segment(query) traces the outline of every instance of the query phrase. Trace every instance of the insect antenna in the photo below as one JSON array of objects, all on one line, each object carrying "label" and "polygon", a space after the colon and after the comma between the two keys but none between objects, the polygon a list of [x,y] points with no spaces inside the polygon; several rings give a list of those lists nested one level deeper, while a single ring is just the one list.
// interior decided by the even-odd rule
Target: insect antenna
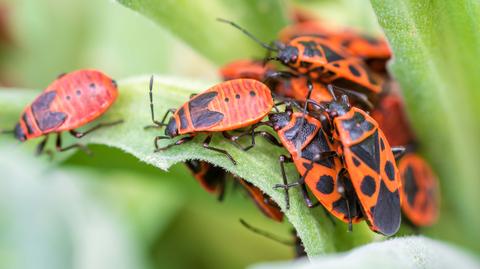
[{"label": "insect antenna", "polygon": [[272,51],[278,51],[278,49],[271,46],[266,43],[261,41],[256,37],[245,29],[240,26],[234,22],[221,18],[217,18],[217,21],[229,24],[241,31],[246,35],[252,39],[254,41],[266,49]]},{"label": "insect antenna", "polygon": [[294,246],[295,244],[295,242],[281,238],[266,231],[252,226],[248,223],[242,219],[239,219],[240,223],[246,228],[255,233],[265,237],[282,244],[289,246]]},{"label": "insect antenna", "polygon": [[14,130],[1,130],[0,128],[0,134],[13,134],[14,132]]}]

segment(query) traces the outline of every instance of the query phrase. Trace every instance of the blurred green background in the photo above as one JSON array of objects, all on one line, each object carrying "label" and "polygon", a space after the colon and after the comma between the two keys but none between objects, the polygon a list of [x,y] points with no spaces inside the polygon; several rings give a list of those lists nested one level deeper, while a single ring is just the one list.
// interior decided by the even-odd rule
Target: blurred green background
[{"label": "blurred green background", "polygon": [[[80,152],[66,158],[59,167],[52,167],[46,160],[33,158],[31,151],[20,148],[18,144],[1,144],[0,145],[0,268],[242,268],[256,262],[292,259],[293,249],[252,233],[241,226],[237,220],[242,217],[255,225],[286,238],[290,237],[290,225],[273,222],[263,217],[243,193],[228,190],[225,202],[220,203],[200,187],[182,165],[176,165],[168,173],[142,163],[137,159],[118,150],[101,146],[93,146],[94,156],[89,157]],[[110,0],[0,0],[0,86],[41,89],[60,73],[82,68],[98,68],[118,79],[140,75],[156,73],[202,80],[217,80],[215,64],[204,58],[166,31],[146,18]],[[374,32],[380,30],[367,0],[324,1],[298,1],[304,6],[325,18]],[[431,236],[454,239],[458,232],[447,216],[442,218],[442,225],[426,232]],[[213,19],[220,14],[211,14]]]}]

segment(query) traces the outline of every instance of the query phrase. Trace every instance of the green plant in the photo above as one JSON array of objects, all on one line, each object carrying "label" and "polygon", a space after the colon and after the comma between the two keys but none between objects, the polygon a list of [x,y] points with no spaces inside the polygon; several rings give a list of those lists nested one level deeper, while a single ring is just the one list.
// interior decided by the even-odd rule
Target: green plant
[{"label": "green plant", "polygon": [[[480,225],[480,218],[474,213],[478,198],[474,193],[480,187],[475,175],[479,174],[475,165],[480,147],[475,138],[480,129],[474,117],[478,114],[475,104],[480,100],[475,90],[480,83],[472,70],[480,70],[477,61],[479,36],[467,34],[477,24],[479,7],[474,1],[460,1],[456,3],[426,3],[422,1],[372,1],[373,7],[391,43],[396,56],[391,70],[402,85],[411,116],[423,150],[438,170],[442,181],[443,203],[442,219],[438,225],[426,231],[427,235],[460,243],[478,251],[478,234],[475,229]],[[186,43],[216,65],[242,57],[263,56],[264,51],[233,28],[216,22],[215,17],[231,19],[243,25],[265,41],[274,40],[276,32],[288,22],[286,18],[288,7],[284,1],[210,1],[206,4],[197,1],[131,0],[119,0],[120,3],[146,16]],[[147,91],[148,75],[133,78],[119,81],[121,95],[118,101],[100,121],[124,119],[124,124],[103,130],[82,139],[83,143],[100,144],[118,148],[147,163],[162,169],[167,169],[174,164],[191,158],[207,160],[226,169],[258,186],[284,208],[283,192],[273,190],[272,185],[281,182],[277,156],[284,152],[263,143],[246,154],[218,137],[214,138],[214,145],[227,149],[238,160],[239,166],[233,166],[224,156],[203,150],[199,143],[192,143],[160,153],[153,153],[152,139],[160,132],[155,130],[144,131],[142,127],[150,123]],[[346,225],[338,222],[333,226],[320,208],[312,210],[305,207],[297,190],[292,192],[292,208],[286,212],[287,219],[297,230],[310,257],[350,249],[378,239],[365,225],[355,225],[353,234],[346,233]],[[192,92],[197,92],[210,86],[214,82],[200,82],[194,79],[174,78],[156,75],[154,99],[158,116],[167,108],[177,107],[185,101]],[[436,263],[423,262],[433,258],[431,250],[441,249],[459,259],[465,258],[448,247],[419,238],[376,245],[380,249],[386,248],[398,255],[407,255],[406,260],[433,269]],[[2,124],[13,124],[23,106],[39,92],[10,90],[0,91],[0,104],[2,108]],[[320,1],[316,4],[307,2],[299,4],[314,8],[333,5],[330,1]],[[166,44],[159,52],[167,59],[170,47]],[[416,247],[418,254],[401,251],[410,246]],[[294,170],[289,169],[289,178],[293,179],[297,176]],[[69,155],[63,155],[55,161],[62,161]],[[406,227],[401,234],[412,234]],[[392,264],[391,260],[385,259],[386,264]],[[437,18],[442,18],[441,23],[437,23]],[[451,14],[444,10],[455,11]]]}]

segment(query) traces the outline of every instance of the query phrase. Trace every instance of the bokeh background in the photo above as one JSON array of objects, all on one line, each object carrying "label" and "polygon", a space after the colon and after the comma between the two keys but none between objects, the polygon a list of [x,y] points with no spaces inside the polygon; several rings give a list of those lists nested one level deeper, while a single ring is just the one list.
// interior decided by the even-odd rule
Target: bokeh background
[{"label": "bokeh background", "polygon": [[[291,259],[294,255],[293,249],[252,233],[241,226],[238,220],[242,218],[253,224],[285,238],[290,238],[290,225],[271,222],[263,217],[244,193],[233,191],[234,186],[229,186],[225,201],[220,203],[200,187],[182,165],[175,165],[168,173],[142,163],[137,159],[118,150],[101,146],[91,146],[94,156],[89,157],[80,152],[66,156],[59,167],[50,166],[35,158],[27,151],[23,153],[11,149],[20,147],[0,142],[0,268],[243,268],[252,263]],[[0,0],[0,86],[7,87],[41,89],[60,73],[82,68],[97,68],[119,79],[154,73],[187,77],[194,80],[217,80],[216,66],[150,20],[110,0]],[[379,28],[369,2],[365,0],[346,1],[300,1],[303,6],[307,6],[326,19],[377,33]],[[433,230],[430,234],[451,233],[454,238],[455,227],[446,225],[451,229]]]}]

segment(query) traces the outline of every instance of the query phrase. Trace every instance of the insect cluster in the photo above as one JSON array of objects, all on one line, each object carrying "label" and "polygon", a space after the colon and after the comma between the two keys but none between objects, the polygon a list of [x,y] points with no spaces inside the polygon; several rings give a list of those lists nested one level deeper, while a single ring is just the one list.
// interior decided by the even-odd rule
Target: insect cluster
[{"label": "insect cluster", "polygon": [[[220,69],[223,82],[193,97],[178,109],[169,110],[160,122],[155,119],[152,100],[151,107],[152,120],[157,127],[165,127],[165,135],[155,137],[156,152],[191,141],[199,133],[207,133],[202,147],[223,154],[235,164],[233,157],[225,150],[210,146],[212,135],[219,132],[227,139],[246,151],[255,146],[255,139],[260,136],[274,146],[285,148],[288,154],[278,156],[283,182],[272,187],[285,191],[286,209],[289,209],[289,189],[299,186],[307,206],[311,207],[321,204],[332,216],[350,225],[365,220],[372,231],[388,236],[394,235],[400,227],[402,210],[408,221],[415,226],[432,225],[437,220],[439,199],[438,180],[427,162],[416,153],[418,146],[403,109],[403,104],[397,84],[388,73],[385,65],[391,56],[388,44],[383,38],[366,36],[351,29],[334,29],[316,21],[299,22],[282,30],[277,41],[271,45],[264,43],[234,22],[218,19],[233,26],[267,49],[268,53],[264,60],[240,59],[227,64]],[[208,191],[223,197],[227,172],[205,162],[194,160],[186,163],[195,177]],[[258,189],[244,180],[236,178],[237,182],[248,192],[264,215],[281,222],[283,214],[275,203]],[[293,163],[300,177],[293,181],[289,180],[285,171],[285,163]],[[164,148],[157,145],[159,139],[169,139],[182,135],[180,139]],[[244,136],[251,137],[251,144],[243,147],[238,141]],[[311,202],[310,193],[320,202]],[[166,124],[168,113],[173,114]]]},{"label": "insect cluster", "polygon": [[[241,59],[227,64],[219,69],[224,81],[194,96],[177,109],[169,109],[160,122],[155,118],[152,94],[153,76],[150,82],[150,105],[153,127],[165,127],[165,135],[154,137],[155,151],[160,152],[193,140],[199,134],[208,134],[203,141],[203,148],[225,155],[235,166],[236,161],[226,150],[210,145],[214,134],[219,133],[246,152],[254,147],[256,138],[260,137],[276,147],[283,147],[286,153],[278,157],[283,181],[272,187],[285,191],[286,209],[289,210],[289,189],[299,187],[308,207],[319,205],[337,219],[350,225],[366,220],[372,231],[388,236],[394,235],[400,227],[402,210],[409,222],[416,226],[432,225],[438,217],[439,199],[438,180],[427,162],[416,153],[418,145],[405,115],[397,84],[388,73],[385,65],[391,56],[388,44],[383,38],[366,36],[354,30],[329,27],[315,20],[300,21],[282,30],[276,42],[271,45],[264,43],[233,22],[218,19],[239,29],[269,51],[263,60]],[[98,128],[122,122],[102,123],[84,132],[74,130],[100,117],[113,104],[118,95],[116,82],[97,70],[79,70],[59,77],[38,96],[23,112],[12,132],[19,141],[44,136],[37,149],[38,154],[43,153],[49,134],[57,134],[56,149],[62,151],[77,147],[87,150],[82,144],[62,147],[61,132],[68,131],[75,137],[79,138]],[[228,172],[200,160],[190,160],[185,163],[206,190],[223,198]],[[243,179],[235,178],[238,185],[243,187],[262,212],[273,220],[283,221],[283,214],[278,205],[259,189]],[[294,180],[288,179],[285,170],[286,163],[293,163],[300,176]],[[158,141],[178,137],[182,137],[167,146],[160,147]],[[243,137],[251,137],[251,145],[245,146],[238,141]],[[310,195],[314,196],[319,203],[312,202]]]}]

